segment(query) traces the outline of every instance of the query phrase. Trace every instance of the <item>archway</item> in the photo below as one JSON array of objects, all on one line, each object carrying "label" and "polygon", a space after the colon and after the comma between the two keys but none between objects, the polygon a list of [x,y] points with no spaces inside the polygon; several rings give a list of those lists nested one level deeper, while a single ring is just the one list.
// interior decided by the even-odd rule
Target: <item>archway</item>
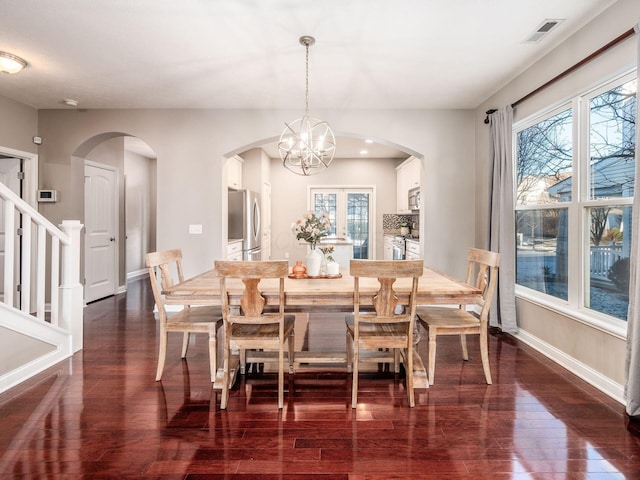
[{"label": "archway", "polygon": [[[85,224],[84,253],[82,267],[86,281],[85,298],[87,302],[125,291],[127,281],[145,273],[143,256],[156,249],[156,154],[146,142],[124,132],[107,132],[92,137],[84,142],[74,151],[72,159],[72,172],[84,176],[84,191],[81,198],[79,191],[76,196],[83,199],[82,217]],[[92,199],[87,203],[93,188],[88,176],[97,172],[100,178],[98,185],[105,185],[103,179],[112,171],[115,181],[113,199],[106,201],[112,205],[97,205]],[[109,223],[102,218],[110,215],[113,219],[113,231],[107,233]],[[102,282],[111,282],[113,286],[101,287]],[[94,243],[99,243],[93,254],[90,250]],[[96,198],[104,199],[103,191],[98,193]],[[105,215],[99,214],[97,208],[104,208]],[[92,284],[100,287],[92,291]],[[112,254],[113,260],[108,260]]]},{"label": "archway", "polygon": [[[234,155],[243,157],[247,166],[247,152],[252,153],[258,150],[266,152],[271,160],[269,178],[272,195],[271,199],[273,207],[272,223],[270,233],[272,258],[293,258],[302,254],[300,246],[294,240],[289,227],[308,207],[308,189],[312,186],[340,185],[352,188],[365,186],[373,188],[380,200],[376,202],[377,212],[372,223],[374,227],[372,251],[376,257],[382,258],[382,214],[396,214],[396,166],[409,157],[416,157],[422,162],[424,156],[411,149],[387,140],[372,138],[365,135],[349,133],[338,133],[336,137],[337,148],[336,157],[330,167],[321,173],[310,177],[300,177],[290,173],[282,167],[277,148],[278,137],[272,137],[256,141],[232,151],[224,156],[228,158]],[[243,181],[248,176],[260,175],[264,168],[254,162],[245,169],[249,175],[243,174]],[[244,188],[256,190],[261,188],[261,180],[245,183]],[[359,152],[364,148],[384,153],[365,156]],[[382,163],[386,163],[386,170],[376,177],[375,172]],[[349,142],[348,153],[341,153],[339,148]],[[424,226],[423,217],[425,212],[421,210],[419,224]],[[353,164],[352,168],[345,168],[348,163]],[[226,193],[226,184],[222,189]]]}]

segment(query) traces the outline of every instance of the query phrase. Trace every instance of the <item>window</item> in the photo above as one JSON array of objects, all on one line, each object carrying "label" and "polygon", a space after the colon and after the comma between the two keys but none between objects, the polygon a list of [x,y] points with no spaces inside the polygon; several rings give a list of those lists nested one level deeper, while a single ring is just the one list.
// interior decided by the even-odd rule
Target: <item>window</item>
[{"label": "window", "polygon": [[570,102],[514,126],[516,202],[516,283],[551,299],[605,318],[626,320],[628,305],[629,259],[631,236],[631,212],[634,192],[635,162],[636,82],[634,72],[577,97]]}]

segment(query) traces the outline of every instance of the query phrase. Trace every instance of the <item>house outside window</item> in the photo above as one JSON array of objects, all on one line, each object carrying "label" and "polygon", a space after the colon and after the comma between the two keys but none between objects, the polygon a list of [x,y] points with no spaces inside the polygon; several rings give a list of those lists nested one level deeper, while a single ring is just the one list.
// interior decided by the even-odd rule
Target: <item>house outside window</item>
[{"label": "house outside window", "polygon": [[627,320],[629,284],[629,262],[631,238],[631,214],[635,173],[636,84],[635,72],[608,82],[557,107],[514,125],[516,251],[516,284],[533,296],[540,296],[558,304],[585,311],[588,315],[615,322]]}]

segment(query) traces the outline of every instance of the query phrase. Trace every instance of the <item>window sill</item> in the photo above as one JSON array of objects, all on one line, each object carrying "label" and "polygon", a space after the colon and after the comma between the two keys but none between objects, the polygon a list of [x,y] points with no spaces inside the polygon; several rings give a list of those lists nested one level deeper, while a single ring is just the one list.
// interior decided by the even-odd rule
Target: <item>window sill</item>
[{"label": "window sill", "polygon": [[563,301],[553,299],[529,289],[516,285],[515,291],[516,297],[527,301],[541,307],[568,317],[580,323],[605,333],[622,340],[626,340],[627,336],[627,322],[617,319],[611,319],[602,318],[595,312],[589,312],[572,307]]}]

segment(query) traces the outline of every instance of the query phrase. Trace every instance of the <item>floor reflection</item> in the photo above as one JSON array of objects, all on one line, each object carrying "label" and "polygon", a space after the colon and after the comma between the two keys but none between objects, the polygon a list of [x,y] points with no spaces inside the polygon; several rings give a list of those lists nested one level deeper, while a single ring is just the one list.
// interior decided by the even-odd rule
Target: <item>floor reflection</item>
[{"label": "floor reflection", "polygon": [[[241,377],[232,392],[227,412],[219,409],[219,392],[210,389],[207,336],[195,336],[186,361],[180,359],[180,337],[170,341],[163,381],[155,383],[157,324],[151,312],[152,304],[144,283],[132,284],[128,293],[89,305],[85,310],[85,348],[81,353],[0,396],[0,472],[3,478],[181,478],[202,473],[211,478],[305,478],[323,473],[322,480],[357,478],[376,480],[395,478],[429,479],[482,478],[637,478],[640,470],[640,439],[636,425],[626,423],[623,407],[507,335],[490,335],[490,353],[494,385],[485,384],[476,342],[469,342],[471,361],[462,362],[459,341],[452,337],[439,340],[436,384],[416,392],[416,408],[407,409],[403,374],[368,372],[361,374],[358,409],[350,408],[351,377],[340,369],[309,371],[288,378],[283,411],[277,410],[277,383],[272,373],[251,373]],[[327,320],[320,342],[344,346],[343,319]],[[426,357],[424,341],[417,348]]]}]

